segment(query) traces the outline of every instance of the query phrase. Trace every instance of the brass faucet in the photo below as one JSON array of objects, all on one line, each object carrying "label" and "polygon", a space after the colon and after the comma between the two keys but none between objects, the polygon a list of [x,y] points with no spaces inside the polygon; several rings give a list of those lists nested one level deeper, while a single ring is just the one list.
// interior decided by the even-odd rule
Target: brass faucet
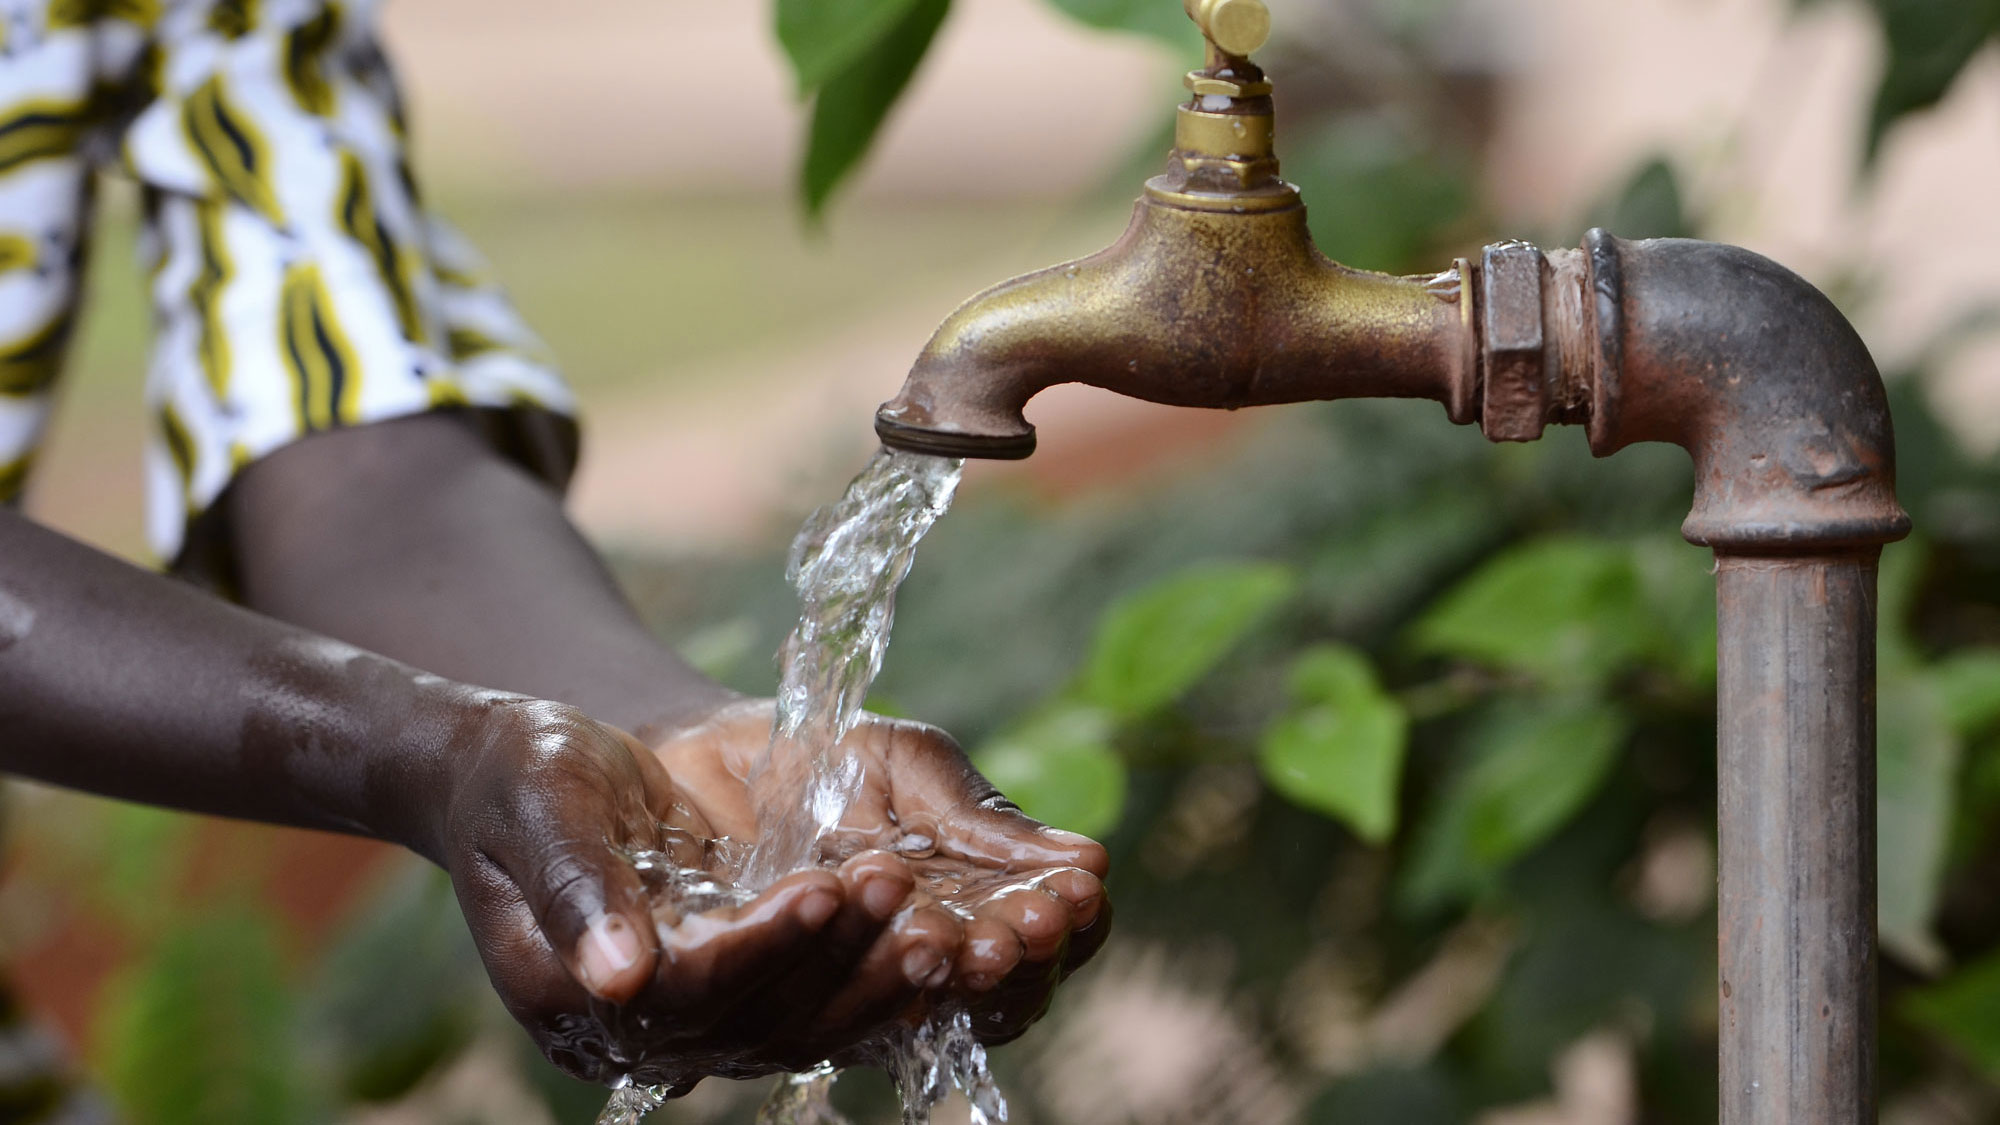
[{"label": "brass faucet", "polygon": [[1178,108],[1174,148],[1164,173],[1148,180],[1125,235],[1102,253],[1005,282],[967,301],[943,323],[917,360],[902,392],[876,414],[877,433],[890,446],[943,455],[1009,459],[1029,456],[1036,438],[1021,409],[1034,394],[1055,383],[1080,382],[1165,404],[1225,408],[1353,396],[1426,397],[1442,400],[1455,421],[1473,420],[1471,307],[1462,297],[1468,263],[1431,277],[1404,278],[1349,269],[1323,257],[1312,244],[1298,190],[1278,177],[1271,84],[1248,56],[1269,36],[1269,14],[1261,0],[1182,0],[1207,40],[1207,65],[1185,77],[1191,98]]},{"label": "brass faucet", "polygon": [[1885,392],[1868,349],[1829,299],[1791,271],[1741,248],[1677,239],[1629,242],[1592,230],[1579,249],[1550,252],[1507,241],[1432,277],[1392,277],[1344,268],[1311,246],[1298,191],[1278,178],[1269,82],[1247,56],[1263,43],[1270,20],[1259,0],[1182,0],[1208,40],[1208,65],[1190,75],[1166,172],[1148,181],[1126,234],[1104,253],[1000,284],[957,309],[924,348],[900,394],[877,412],[876,429],[886,445],[941,455],[1019,459],[1035,446],[1021,407],[1044,386],[1075,380],[1160,403],[1221,408],[1357,396],[1430,397],[1495,441],[1534,441],[1551,422],[1583,425],[1598,457],[1642,441],[1682,445],[1695,465],[1694,503],[1683,536],[1715,551],[1718,592],[1719,986],[1721,1125],[1875,1121],[1875,612],[1878,553],[1910,529],[1894,493],[1894,445]]}]

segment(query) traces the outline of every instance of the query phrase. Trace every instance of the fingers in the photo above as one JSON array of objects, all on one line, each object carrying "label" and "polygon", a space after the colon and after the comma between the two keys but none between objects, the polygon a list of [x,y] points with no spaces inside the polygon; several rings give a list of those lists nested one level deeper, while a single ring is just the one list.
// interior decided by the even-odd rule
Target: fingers
[{"label": "fingers", "polygon": [[759,1040],[777,1036],[796,1042],[817,1042],[818,1014],[842,989],[859,986],[872,994],[900,978],[883,972],[877,960],[891,947],[899,957],[906,942],[891,927],[908,910],[915,879],[901,859],[876,850],[852,856],[837,872],[845,894],[843,905],[817,940],[781,974],[741,1000],[730,1021],[737,1035]]},{"label": "fingers", "polygon": [[1071,908],[1075,927],[1088,926],[1094,921],[1106,902],[1106,892],[1100,876],[1082,868],[1064,867],[1047,871],[1036,879],[1036,885],[1041,889],[1059,898]]},{"label": "fingers", "polygon": [[1003,869],[1017,871],[1053,868],[1077,868],[1102,879],[1108,871],[1108,855],[1101,845],[1085,836],[1047,826],[1027,816],[974,768],[954,740],[938,729],[910,722],[886,723],[887,753],[899,811],[914,815],[927,811],[940,822],[935,843],[942,852]]},{"label": "fingers", "polygon": [[567,1074],[586,1081],[603,1081],[608,1077],[605,1035],[583,1026],[580,1019],[590,1001],[550,945],[512,879],[491,860],[479,855],[453,876],[456,893],[482,959],[502,1001],[548,1059]]},{"label": "fingers", "polygon": [[661,929],[661,955],[653,989],[649,996],[684,1017],[719,1011],[747,991],[772,978],[797,959],[841,910],[846,895],[840,881],[828,871],[803,871],[780,880],[750,903],[683,917],[676,924]]},{"label": "fingers", "polygon": [[615,1003],[628,1000],[653,977],[659,946],[639,874],[627,860],[604,843],[563,840],[526,855],[487,853],[518,887],[536,923],[570,975],[592,995]]},{"label": "fingers", "polygon": [[849,982],[832,995],[811,1024],[818,1054],[825,1056],[832,1046],[846,1045],[910,1009],[925,992],[936,992],[952,982],[964,940],[964,923],[942,905],[921,896],[898,915],[855,969]]},{"label": "fingers", "polygon": [[1080,915],[1063,956],[1062,975],[1067,976],[1083,966],[1102,948],[1112,929],[1113,908],[1108,898],[1100,898],[1091,918],[1087,922],[1082,920]]},{"label": "fingers", "polygon": [[955,968],[961,988],[974,994],[989,992],[997,986],[1018,966],[1025,955],[1025,944],[1012,928],[995,917],[976,916],[965,924],[965,939]]},{"label": "fingers", "polygon": [[1036,963],[1053,961],[1060,955],[1073,924],[1074,910],[1063,897],[1036,885],[1004,891],[977,909],[977,915],[1005,926],[1017,936],[1023,948],[1022,960]]}]

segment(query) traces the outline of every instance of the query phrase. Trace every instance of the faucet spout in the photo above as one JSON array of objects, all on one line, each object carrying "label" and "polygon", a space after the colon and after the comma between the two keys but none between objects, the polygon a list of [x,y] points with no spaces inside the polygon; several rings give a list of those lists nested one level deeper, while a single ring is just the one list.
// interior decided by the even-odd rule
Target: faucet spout
[{"label": "faucet spout", "polygon": [[1100,254],[1004,282],[967,302],[945,321],[918,358],[901,393],[877,412],[877,432],[890,446],[951,456],[1020,458],[1034,451],[1034,430],[1022,414],[1025,403],[1050,384],[1079,382],[1166,405],[1227,408],[1349,397],[1423,397],[1437,399],[1461,415],[1470,409],[1471,344],[1460,270],[1425,277],[1397,277],[1349,269],[1320,256],[1307,235],[1303,208],[1289,188],[1265,197],[1262,210],[1216,211],[1177,206],[1153,193],[1155,180],[1121,239]]},{"label": "faucet spout", "polygon": [[1162,404],[1223,408],[1349,397],[1427,397],[1443,401],[1455,422],[1473,420],[1477,357],[1468,263],[1429,277],[1394,277],[1345,268],[1323,257],[1312,245],[1298,191],[1277,177],[1271,85],[1246,55],[1262,43],[1270,25],[1262,0],[1184,0],[1184,7],[1208,39],[1208,64],[1185,79],[1192,98],[1178,108],[1174,148],[1164,173],[1148,181],[1124,236],[1099,254],[1007,281],[973,298],[949,317],[921,352],[900,394],[877,411],[876,429],[890,447],[949,456],[1021,459],[1034,449],[1034,430],[1021,411],[1034,394],[1056,383],[1079,382]]}]

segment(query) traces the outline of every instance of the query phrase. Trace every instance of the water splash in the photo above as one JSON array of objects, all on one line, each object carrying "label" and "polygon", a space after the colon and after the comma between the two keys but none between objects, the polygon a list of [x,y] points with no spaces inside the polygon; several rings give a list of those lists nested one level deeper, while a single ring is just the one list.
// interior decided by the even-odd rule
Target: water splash
[{"label": "water splash", "polygon": [[831,1104],[831,1092],[840,1071],[829,1063],[824,1063],[803,1073],[783,1076],[757,1114],[756,1125],[852,1125],[851,1121]]},{"label": "water splash", "polygon": [[834,751],[841,739],[853,729],[889,644],[897,589],[908,574],[918,543],[950,505],[962,473],[963,461],[881,449],[840,499],[810,516],[792,546],[786,575],[800,597],[800,616],[780,652],[781,671],[771,745],[752,773],[761,839],[740,882],[759,890],[784,875],[818,862],[817,843],[839,823],[861,785],[861,763]]},{"label": "water splash", "polygon": [[640,1125],[646,1116],[664,1104],[669,1098],[670,1088],[666,1086],[651,1086],[636,1084],[627,1075],[614,1083],[610,1098],[596,1120],[596,1125]]},{"label": "water splash", "polygon": [[[771,743],[752,771],[760,840],[745,856],[740,846],[695,854],[689,849],[730,844],[676,839],[672,851],[628,853],[651,889],[665,892],[684,912],[743,902],[787,873],[820,863],[820,842],[839,825],[862,783],[861,763],[836,751],[840,741],[856,724],[891,637],[896,591],[910,569],[918,543],[949,506],[962,473],[962,461],[881,449],[840,499],[814,513],[793,543],[787,573],[802,602],[799,621],[780,651],[781,674]],[[920,1028],[900,1027],[871,1050],[900,1088],[904,1125],[928,1125],[933,1109],[955,1085],[969,1097],[974,1125],[1006,1121],[1007,1107],[987,1066],[985,1050],[973,1033],[970,1014],[956,1005],[939,1007]],[[782,1079],[758,1114],[757,1125],[850,1125],[829,1100],[839,1070],[824,1062],[812,1070]],[[597,1125],[635,1125],[667,1099],[666,1087],[636,1086],[628,1081],[618,1084]],[[890,846],[914,858],[929,855],[936,845],[930,837],[912,833]]]},{"label": "water splash", "polygon": [[970,1125],[990,1125],[1007,1120],[1007,1105],[988,1067],[986,1049],[974,1035],[970,1013],[956,1004],[939,1007],[921,1027],[901,1029],[885,1062],[903,1100],[903,1125],[929,1125],[933,1108],[944,1100],[953,1085],[965,1094],[970,1106]]}]

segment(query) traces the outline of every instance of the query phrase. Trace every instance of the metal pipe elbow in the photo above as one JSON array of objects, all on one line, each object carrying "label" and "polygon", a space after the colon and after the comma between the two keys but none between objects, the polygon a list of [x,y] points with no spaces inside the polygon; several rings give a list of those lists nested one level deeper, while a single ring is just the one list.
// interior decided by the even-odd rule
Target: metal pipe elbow
[{"label": "metal pipe elbow", "polygon": [[1078,382],[1162,404],[1224,409],[1339,397],[1429,397],[1443,401],[1460,421],[1470,418],[1471,327],[1459,270],[1427,278],[1402,278],[1348,269],[1326,260],[1312,245],[1296,195],[1285,194],[1277,206],[1240,212],[1190,209],[1142,198],[1121,240],[1098,255],[1005,282],[965,303],[946,320],[917,359],[901,393],[877,411],[876,431],[889,446],[948,456],[1020,458],[1034,451],[1034,430],[1021,411],[1035,394],[1055,383]]},{"label": "metal pipe elbow", "polygon": [[1894,442],[1886,395],[1875,363],[1856,331],[1824,294],[1786,268],[1742,248],[1690,240],[1623,241],[1595,229],[1585,239],[1587,279],[1583,313],[1594,329],[1588,431],[1592,452],[1603,457],[1635,442],[1662,441],[1687,449],[1696,471],[1694,504],[1682,532],[1693,543],[1738,553],[1787,553],[1884,544],[1906,536],[1911,523],[1894,496]]}]

